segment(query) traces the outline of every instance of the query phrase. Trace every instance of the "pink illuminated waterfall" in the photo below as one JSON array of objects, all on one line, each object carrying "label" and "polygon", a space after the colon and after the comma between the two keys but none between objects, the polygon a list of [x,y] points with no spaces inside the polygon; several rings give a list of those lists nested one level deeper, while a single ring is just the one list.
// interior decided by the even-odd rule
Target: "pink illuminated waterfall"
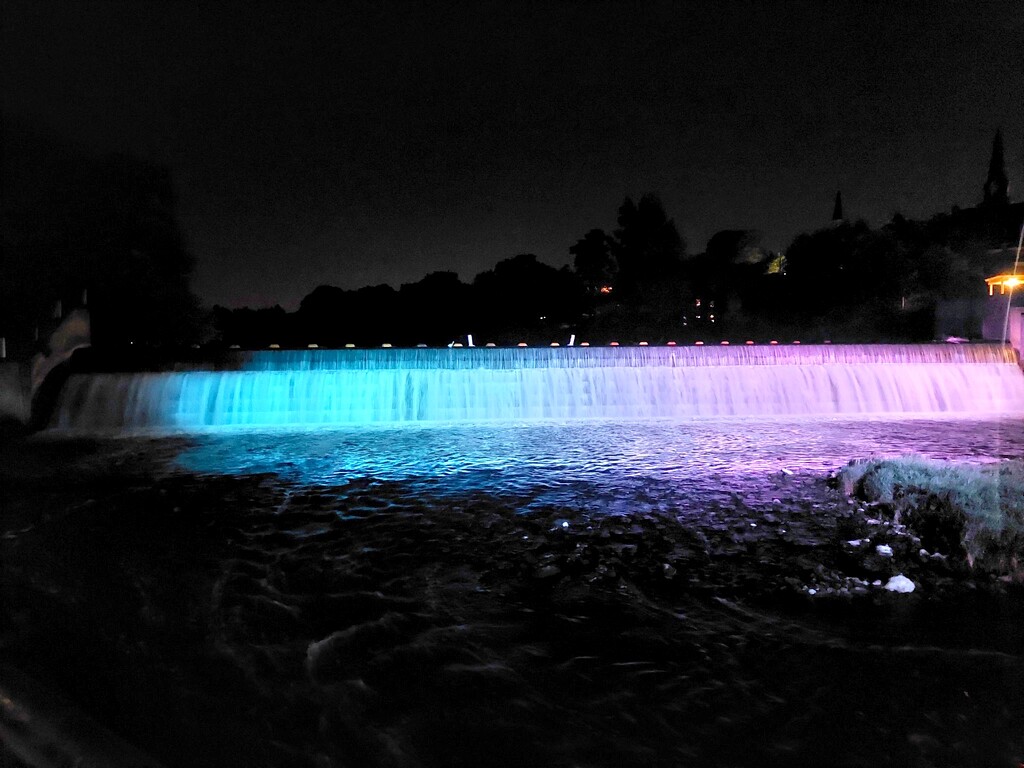
[{"label": "pink illuminated waterfall", "polygon": [[66,430],[196,429],[227,426],[340,425],[372,423],[443,422],[787,416],[964,416],[1024,414],[1024,376],[1013,350],[999,345],[835,345],[714,347],[398,349],[243,352],[230,370],[184,370],[157,373],[76,375],[67,382],[51,426]]}]

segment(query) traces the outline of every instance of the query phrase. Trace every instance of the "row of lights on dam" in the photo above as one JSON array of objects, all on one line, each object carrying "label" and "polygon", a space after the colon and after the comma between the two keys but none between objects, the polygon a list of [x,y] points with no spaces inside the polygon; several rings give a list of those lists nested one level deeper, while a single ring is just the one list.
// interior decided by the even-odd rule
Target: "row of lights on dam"
[{"label": "row of lights on dam", "polygon": [[[465,344],[461,342],[454,342],[447,345],[448,348],[478,348],[473,343]],[[588,342],[570,343],[563,346],[574,347],[588,347],[593,346]],[[674,347],[679,346],[676,341],[668,341],[663,344],[654,346]],[[741,343],[737,342],[736,345],[753,346],[758,343],[750,339]],[[631,346],[621,344],[617,341],[611,341],[605,346],[612,347]],[[646,341],[641,341],[632,346],[643,347],[653,346]],[[531,346],[524,341],[510,346],[525,348]],[[382,343],[379,348],[388,349],[395,348],[392,343]],[[343,348],[350,349],[357,349],[358,345],[351,343],[346,343]],[[692,346],[705,346],[706,342],[702,340],[695,340]],[[720,341],[717,346],[729,346],[734,344],[727,340]],[[309,343],[306,348],[311,349],[319,349],[321,345],[314,343]],[[269,344],[268,349],[278,350],[282,348],[280,344]],[[489,348],[495,348],[499,346],[492,342],[487,342],[482,347]],[[775,346],[780,345],[779,340],[770,340],[766,345]],[[560,342],[551,342],[548,347],[562,347]],[[416,348],[429,348],[428,344],[420,343],[415,345]],[[795,340],[789,343],[793,345],[799,345],[803,342]],[[231,345],[230,349],[240,349],[239,344]],[[823,340],[822,344],[831,344],[831,340]]]}]

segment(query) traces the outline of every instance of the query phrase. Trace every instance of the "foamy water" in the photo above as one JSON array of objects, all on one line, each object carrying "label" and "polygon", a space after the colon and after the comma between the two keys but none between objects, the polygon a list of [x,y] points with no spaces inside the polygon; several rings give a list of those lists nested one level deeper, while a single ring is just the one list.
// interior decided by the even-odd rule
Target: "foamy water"
[{"label": "foamy water", "polygon": [[239,370],[188,370],[160,373],[79,375],[68,381],[53,420],[53,428],[86,433],[147,429],[192,430],[226,426],[244,427],[418,423],[448,423],[601,419],[675,419],[784,416],[915,417],[940,415],[977,417],[1024,414],[1024,376],[1009,349],[995,345],[877,345],[754,347],[587,349],[342,350],[307,352],[251,353],[236,361]]}]

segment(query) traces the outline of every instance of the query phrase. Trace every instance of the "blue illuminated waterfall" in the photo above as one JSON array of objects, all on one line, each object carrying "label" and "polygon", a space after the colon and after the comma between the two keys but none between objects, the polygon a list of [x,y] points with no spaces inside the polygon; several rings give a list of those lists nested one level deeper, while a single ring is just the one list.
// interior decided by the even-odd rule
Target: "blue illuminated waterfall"
[{"label": "blue illuminated waterfall", "polygon": [[69,379],[51,423],[54,428],[90,431],[134,429],[194,429],[225,426],[336,425],[374,423],[726,417],[749,416],[879,415],[906,416],[1024,414],[1024,376],[1011,349],[997,345],[935,345],[866,345],[590,348],[477,348],[278,351],[240,353],[227,370],[181,370],[157,373],[75,375]]}]

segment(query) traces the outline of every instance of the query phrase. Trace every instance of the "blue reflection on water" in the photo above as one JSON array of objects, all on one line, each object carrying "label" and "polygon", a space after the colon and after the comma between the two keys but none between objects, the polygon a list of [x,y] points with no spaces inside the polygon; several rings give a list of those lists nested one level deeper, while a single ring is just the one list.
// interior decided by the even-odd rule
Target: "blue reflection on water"
[{"label": "blue reflection on water", "polygon": [[432,493],[484,491],[491,493],[536,493],[540,487],[549,500],[566,503],[586,494],[635,496],[638,487],[658,502],[670,504],[696,493],[743,489],[760,477],[784,472],[823,474],[857,457],[914,453],[934,458],[985,461],[1024,456],[1024,423],[1018,420],[960,421],[742,420],[690,421],[592,422],[343,428],[263,431],[223,430],[195,435],[193,446],[177,457],[177,466],[188,471],[218,474],[271,473],[301,485],[333,485],[364,478],[420,483]]}]

